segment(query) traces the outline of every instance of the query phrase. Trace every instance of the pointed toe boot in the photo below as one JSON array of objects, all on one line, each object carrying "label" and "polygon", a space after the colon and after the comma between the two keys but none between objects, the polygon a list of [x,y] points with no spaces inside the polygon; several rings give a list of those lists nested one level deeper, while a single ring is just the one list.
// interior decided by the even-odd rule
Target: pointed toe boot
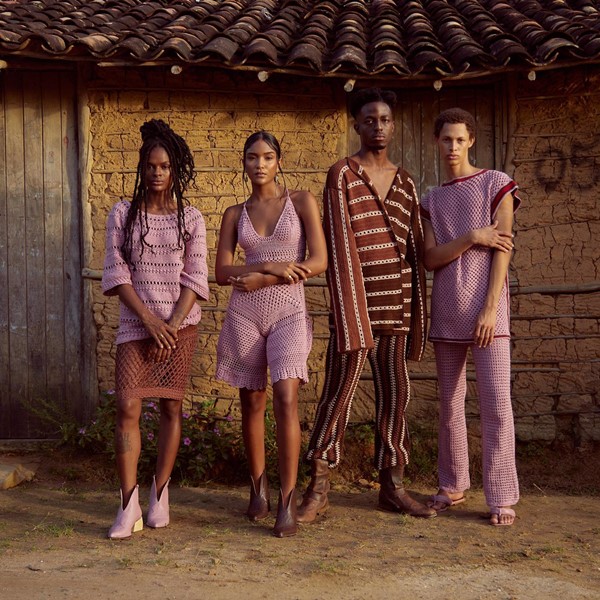
[{"label": "pointed toe boot", "polygon": [[384,469],[379,471],[380,490],[379,495],[379,507],[384,510],[406,514],[414,517],[427,518],[431,518],[437,515],[436,511],[412,498],[405,490],[402,483],[404,469],[402,465]]},{"label": "pointed toe boot", "polygon": [[153,482],[151,487],[149,508],[146,521],[148,526],[154,528],[160,528],[165,527],[170,523],[169,506],[169,493],[168,486],[170,481],[170,477],[160,493],[160,499],[157,495],[156,480],[153,476]]},{"label": "pointed toe boot", "polygon": [[139,486],[136,485],[133,491],[126,507],[123,509],[123,494],[121,489],[120,494],[121,500],[116,518],[108,533],[108,538],[113,539],[125,539],[130,537],[134,533],[143,530],[142,512],[139,503]]},{"label": "pointed toe boot", "polygon": [[255,522],[265,518],[270,513],[270,505],[268,483],[266,473],[264,470],[263,472],[256,482],[251,476],[250,499],[246,515],[250,520]]},{"label": "pointed toe boot", "polygon": [[323,514],[329,506],[328,493],[330,489],[329,475],[330,477],[328,461],[320,459],[316,459],[311,462],[311,480],[303,497],[302,502],[297,511],[297,522],[306,524],[314,522],[319,514]]},{"label": "pointed toe boot", "polygon": [[276,522],[272,533],[277,537],[281,538],[295,535],[297,532],[297,515],[296,494],[296,490],[292,489],[287,498],[288,499],[284,499],[282,490],[279,493],[279,502]]}]

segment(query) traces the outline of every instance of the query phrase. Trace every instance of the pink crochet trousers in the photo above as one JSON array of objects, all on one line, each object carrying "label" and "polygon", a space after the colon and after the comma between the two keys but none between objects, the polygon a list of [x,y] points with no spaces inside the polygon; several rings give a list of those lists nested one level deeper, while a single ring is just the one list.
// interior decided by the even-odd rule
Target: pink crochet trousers
[{"label": "pink crochet trousers", "polygon": [[468,445],[465,412],[467,351],[471,349],[475,369],[481,422],[483,465],[483,486],[488,506],[512,506],[518,502],[519,490],[515,459],[515,443],[514,424],[510,391],[510,339],[496,339],[488,348],[479,348],[473,345],[441,342],[434,342],[437,370],[440,406],[439,425],[438,469],[439,487],[449,492],[462,492],[470,487]]}]

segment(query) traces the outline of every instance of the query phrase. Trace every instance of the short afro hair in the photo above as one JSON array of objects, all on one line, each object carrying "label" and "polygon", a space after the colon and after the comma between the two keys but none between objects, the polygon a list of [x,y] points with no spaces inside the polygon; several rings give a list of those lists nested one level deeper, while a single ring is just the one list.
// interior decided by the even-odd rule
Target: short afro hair
[{"label": "short afro hair", "polygon": [[397,103],[397,98],[395,92],[388,90],[383,90],[379,88],[367,88],[355,92],[350,98],[350,113],[355,120],[363,106],[372,102],[382,102],[388,105],[393,112]]},{"label": "short afro hair", "polygon": [[450,108],[440,113],[434,123],[434,138],[439,138],[442,129],[445,124],[465,124],[467,130],[471,139],[475,139],[476,135],[476,124],[475,119],[471,113],[461,108]]}]

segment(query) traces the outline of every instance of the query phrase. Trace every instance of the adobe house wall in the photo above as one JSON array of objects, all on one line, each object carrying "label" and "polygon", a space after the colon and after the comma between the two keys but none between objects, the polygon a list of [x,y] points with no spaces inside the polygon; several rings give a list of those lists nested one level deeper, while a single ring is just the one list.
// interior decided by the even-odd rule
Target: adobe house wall
[{"label": "adobe house wall", "polygon": [[[207,225],[210,274],[213,269],[220,218],[226,207],[245,198],[241,178],[241,150],[247,135],[260,128],[271,130],[281,141],[288,187],[310,189],[319,199],[328,166],[347,153],[345,97],[338,82],[273,76],[266,85],[259,82],[255,75],[228,71],[176,76],[163,69],[97,69],[88,84],[91,141],[90,186],[92,269],[102,269],[105,219],[111,206],[122,197],[129,198],[133,188],[139,143],[139,126],[148,118],[161,117],[186,138],[195,155],[198,176],[189,200],[203,212]],[[598,204],[600,104],[598,100],[599,69],[592,67],[540,73],[533,83],[524,76],[517,78],[508,118],[514,128],[506,146],[514,166],[507,169],[520,185],[523,204],[516,217],[516,250],[510,276],[520,287],[570,285],[598,282]],[[598,405],[600,293],[516,294],[512,298],[513,364],[513,392],[517,434],[520,440],[568,440],[580,443],[600,439],[600,419],[591,412]],[[194,360],[190,401],[216,400],[222,410],[237,409],[236,390],[214,380],[216,343],[229,291],[212,284],[210,302],[204,303],[200,348]],[[315,313],[315,338],[309,362],[311,382],[300,390],[301,418],[310,422],[322,384],[327,340],[326,291],[322,286],[307,287],[308,308]],[[112,388],[118,301],[102,296],[99,284],[94,286],[94,317],[98,330],[98,373],[101,390]],[[408,364],[415,376],[409,420],[435,431],[437,406],[435,381],[421,376],[436,371],[430,346],[421,365]],[[355,421],[373,420],[373,383],[364,380],[359,387],[351,418]],[[474,382],[469,382],[467,408],[470,431],[478,436],[478,412]]]},{"label": "adobe house wall", "polygon": [[[92,270],[103,267],[105,222],[112,205],[122,198],[129,198],[133,190],[140,143],[139,127],[147,118],[162,118],[186,139],[193,152],[197,169],[196,188],[187,195],[191,202],[203,212],[207,228],[209,274],[214,275],[214,262],[221,216],[227,207],[246,198],[242,183],[241,152],[246,138],[256,130],[265,129],[276,135],[282,147],[285,178],[289,189],[309,189],[319,200],[328,167],[345,153],[346,115],[342,87],[298,78],[289,86],[289,78],[275,78],[264,86],[255,75],[222,71],[174,75],[163,69],[98,69],[88,84],[91,149],[89,199],[91,215]],[[193,363],[190,402],[214,400],[222,410],[238,409],[237,390],[214,379],[217,340],[229,296],[229,288],[222,288],[212,283],[210,301],[202,303],[203,315],[200,325],[200,346]],[[314,410],[314,402],[323,384],[323,372],[327,339],[326,292],[323,286],[309,286],[306,290],[309,311],[316,311],[313,348],[308,366],[312,374],[310,383],[301,388],[301,416],[309,418]],[[97,356],[99,385],[102,390],[113,388],[116,327],[118,323],[118,299],[102,296],[99,282],[93,286],[93,312],[98,334]]]}]

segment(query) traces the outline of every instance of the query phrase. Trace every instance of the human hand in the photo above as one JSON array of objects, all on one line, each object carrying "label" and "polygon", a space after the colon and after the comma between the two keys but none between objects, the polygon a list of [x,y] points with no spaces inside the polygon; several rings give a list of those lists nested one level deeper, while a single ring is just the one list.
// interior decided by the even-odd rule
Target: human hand
[{"label": "human hand", "polygon": [[503,252],[510,252],[514,247],[513,239],[514,237],[511,232],[498,231],[498,221],[496,220],[491,225],[481,228],[472,230],[472,240],[474,244],[499,250]]},{"label": "human hand", "polygon": [[150,347],[148,356],[150,361],[157,363],[167,362],[170,359],[173,352],[173,348],[164,346],[163,347],[159,346],[155,341]]},{"label": "human hand", "polygon": [[239,276],[233,276],[229,277],[229,282],[234,289],[245,292],[253,291],[265,287],[265,278],[263,274],[258,272],[249,272],[251,273],[246,273]]},{"label": "human hand", "polygon": [[150,313],[143,321],[144,326],[155,342],[157,347],[160,349],[169,349],[171,350],[176,348],[178,336],[178,329],[152,314]]},{"label": "human hand", "polygon": [[474,331],[474,342],[478,347],[483,348],[488,347],[493,342],[496,322],[496,310],[492,310],[491,308],[484,308],[478,315]]},{"label": "human hand", "polygon": [[280,278],[286,280],[287,283],[292,284],[308,279],[311,273],[310,269],[301,263],[295,262],[291,262],[289,263],[267,263],[266,268],[267,272]]}]

